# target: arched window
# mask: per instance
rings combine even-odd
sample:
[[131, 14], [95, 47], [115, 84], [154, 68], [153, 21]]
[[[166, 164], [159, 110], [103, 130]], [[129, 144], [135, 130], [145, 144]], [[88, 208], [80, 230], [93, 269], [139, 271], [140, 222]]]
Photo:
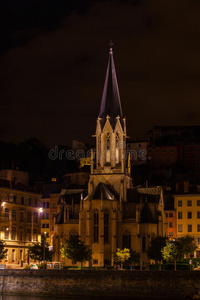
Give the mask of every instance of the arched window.
[[124, 231], [122, 238], [122, 244], [123, 248], [131, 249], [131, 236], [128, 230]]
[[116, 132], [116, 163], [119, 164], [120, 158], [120, 133], [118, 132]]
[[94, 214], [94, 242], [98, 243], [99, 241], [99, 216], [98, 211], [95, 211]]
[[106, 140], [106, 163], [110, 163], [110, 144], [111, 136], [110, 132], [106, 132], [105, 136]]
[[109, 241], [109, 226], [108, 228], [109, 224], [109, 216], [107, 211], [105, 211], [104, 216], [104, 243], [108, 243]]

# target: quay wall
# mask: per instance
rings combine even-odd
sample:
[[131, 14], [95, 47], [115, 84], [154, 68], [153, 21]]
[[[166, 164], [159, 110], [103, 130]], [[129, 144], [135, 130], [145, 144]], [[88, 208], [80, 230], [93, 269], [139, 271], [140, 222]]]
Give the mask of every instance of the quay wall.
[[200, 299], [200, 271], [130, 271], [96, 270], [10, 270], [0, 270], [0, 290], [2, 294], [17, 295], [49, 295], [98, 296], [108, 296], [155, 299]]

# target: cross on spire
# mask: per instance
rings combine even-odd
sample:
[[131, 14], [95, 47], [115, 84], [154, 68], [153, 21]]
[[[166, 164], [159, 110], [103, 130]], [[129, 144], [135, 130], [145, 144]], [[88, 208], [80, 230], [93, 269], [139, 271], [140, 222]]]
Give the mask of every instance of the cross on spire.
[[113, 43], [111, 39], [109, 44], [110, 48], [110, 53], [112, 53], [112, 48], [114, 44]]

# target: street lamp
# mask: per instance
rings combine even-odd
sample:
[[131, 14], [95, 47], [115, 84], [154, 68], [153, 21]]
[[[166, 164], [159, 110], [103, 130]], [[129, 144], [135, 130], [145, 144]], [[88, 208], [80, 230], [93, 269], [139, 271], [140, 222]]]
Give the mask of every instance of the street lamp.
[[43, 241], [43, 258], [44, 264], [43, 265], [43, 269], [45, 269], [45, 246], [46, 236], [46, 232], [44, 232]]

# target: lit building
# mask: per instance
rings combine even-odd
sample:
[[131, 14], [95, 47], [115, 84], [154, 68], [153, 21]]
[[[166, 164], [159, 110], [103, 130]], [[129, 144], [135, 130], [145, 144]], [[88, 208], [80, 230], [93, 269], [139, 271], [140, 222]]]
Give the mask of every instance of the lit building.
[[177, 237], [182, 237], [188, 235], [194, 236], [197, 239], [198, 249], [195, 254], [195, 255], [199, 257], [200, 255], [200, 194], [180, 194], [174, 196], [174, 205], [176, 212], [176, 225]]
[[54, 227], [55, 219], [57, 212], [57, 205], [60, 195], [61, 194], [50, 194], [50, 197], [48, 198], [43, 198], [41, 199], [42, 203], [41, 222], [41, 235], [44, 235], [46, 240], [49, 244], [51, 247], [52, 245], [52, 238], [54, 234]]
[[83, 187], [87, 185], [89, 181], [89, 173], [85, 172], [77, 172], [73, 173], [69, 173], [65, 175], [66, 181], [65, 179], [65, 183], [66, 187], [71, 187], [76, 188]]
[[117, 248], [126, 248], [133, 249], [140, 252], [141, 266], [146, 267], [148, 263], [147, 252], [148, 246], [152, 236], [159, 234], [163, 236], [167, 231], [167, 226], [164, 211], [164, 205], [162, 188], [155, 188], [133, 189], [130, 171], [130, 161], [127, 162], [126, 141], [127, 136], [126, 129], [126, 119], [123, 117], [113, 56], [112, 48], [110, 48], [109, 59], [101, 105], [95, 133], [96, 143], [96, 151], [91, 153], [91, 169], [87, 196], [83, 196], [83, 192], [78, 191], [75, 202], [75, 196], [62, 194], [59, 201], [60, 209], [56, 218], [55, 230], [53, 247], [54, 249], [54, 261], [63, 261], [63, 264], [70, 265], [72, 262], [61, 257], [60, 247], [64, 239], [68, 238], [72, 235], [79, 235], [82, 241], [86, 243], [93, 252], [91, 265], [98, 266], [113, 265], [113, 256]]
[[30, 243], [40, 241], [41, 237], [40, 220], [41, 200], [41, 195], [29, 191], [14, 189], [16, 188], [5, 187], [1, 185], [0, 187], [1, 219], [0, 217], [1, 238], [5, 241], [6, 245], [5, 249], [8, 249], [7, 256], [3, 262], [7, 264], [16, 264], [20, 265], [21, 261], [28, 263], [29, 261], [27, 250]]

